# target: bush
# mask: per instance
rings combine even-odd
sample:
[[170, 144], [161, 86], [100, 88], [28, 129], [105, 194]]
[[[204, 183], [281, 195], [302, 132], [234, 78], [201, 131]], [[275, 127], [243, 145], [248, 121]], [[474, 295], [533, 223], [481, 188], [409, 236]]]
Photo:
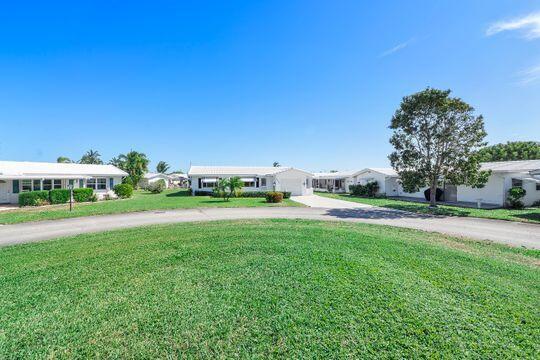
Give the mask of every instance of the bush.
[[77, 202], [86, 202], [91, 201], [92, 196], [94, 195], [93, 193], [93, 189], [89, 188], [75, 188], [74, 190], [73, 188], [73, 193], [74, 201]]
[[70, 198], [70, 190], [66, 189], [54, 189], [49, 191], [49, 200], [51, 204], [63, 204], [69, 202]]
[[30, 192], [23, 192], [19, 194], [19, 206], [37, 206], [44, 205], [49, 203], [49, 191], [32, 191]]
[[350, 185], [349, 188], [350, 193], [354, 196], [365, 197], [374, 197], [376, 196], [379, 189], [379, 186], [377, 182], [373, 181], [363, 185], [358, 184], [356, 185]]
[[284, 195], [282, 192], [268, 192], [266, 195], [266, 202], [269, 203], [280, 203], [283, 201]]
[[291, 192], [282, 192], [283, 194], [283, 198], [285, 199], [289, 199], [291, 196]]
[[535, 207], [540, 207], [540, 200], [536, 201], [530, 206]]
[[194, 196], [209, 196], [213, 194], [212, 192], [199, 190], [195, 190], [193, 193]]
[[517, 209], [521, 209], [525, 206], [521, 200], [526, 194], [526, 192], [523, 188], [519, 187], [513, 187], [508, 190], [507, 202], [509, 207], [512, 208]]
[[113, 190], [116, 195], [120, 198], [129, 198], [132, 196], [133, 192], [133, 187], [132, 185], [127, 183], [122, 183], [124, 184], [118, 184], [114, 186]]
[[165, 180], [162, 179], [158, 180], [158, 181], [150, 183], [146, 186], [145, 190], [149, 191], [154, 194], [162, 193], [166, 186]]

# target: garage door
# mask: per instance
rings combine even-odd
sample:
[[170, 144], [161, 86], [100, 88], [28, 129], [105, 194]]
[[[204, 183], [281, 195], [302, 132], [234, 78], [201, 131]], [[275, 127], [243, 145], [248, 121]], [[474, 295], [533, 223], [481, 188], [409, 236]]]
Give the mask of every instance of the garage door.
[[302, 182], [304, 182], [300, 179], [285, 179], [285, 178], [280, 180], [280, 187], [282, 191], [291, 192], [292, 195], [303, 195], [303, 186]]

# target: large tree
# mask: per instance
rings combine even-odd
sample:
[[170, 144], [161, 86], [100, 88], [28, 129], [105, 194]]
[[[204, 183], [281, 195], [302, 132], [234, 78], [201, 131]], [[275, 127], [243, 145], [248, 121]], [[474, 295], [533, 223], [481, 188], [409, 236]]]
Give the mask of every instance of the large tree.
[[159, 161], [156, 167], [156, 171], [159, 173], [165, 173], [169, 170], [170, 166], [164, 161]]
[[61, 156], [60, 155], [57, 159], [57, 163], [73, 163], [73, 161], [67, 157]]
[[79, 162], [79, 163], [84, 164], [103, 164], [103, 161], [101, 160], [101, 156], [99, 152], [94, 150], [90, 149], [83, 155]]
[[144, 153], [140, 153], [132, 150], [126, 154], [121, 154], [116, 158], [114, 158], [110, 161], [114, 160], [118, 167], [125, 171], [129, 174], [129, 181], [136, 189], [140, 181], [146, 172], [148, 172], [148, 167], [149, 161], [147, 157]]
[[474, 108], [458, 98], [450, 97], [451, 90], [442, 90], [427, 88], [426, 90], [404, 97], [400, 106], [392, 118], [390, 128], [394, 131], [389, 142], [394, 146], [394, 150], [389, 156], [392, 166], [399, 174], [404, 190], [408, 192], [414, 192], [425, 186], [430, 186], [430, 206], [436, 207], [436, 190], [439, 183], [442, 179], [455, 185], [467, 185], [475, 187], [481, 187], [486, 183], [490, 172], [481, 171], [479, 160], [475, 153], [479, 148], [485, 145], [484, 140], [486, 133], [484, 129], [483, 116], [474, 116]]
[[484, 162], [493, 161], [529, 160], [535, 160], [540, 159], [540, 142], [530, 141], [517, 141], [513, 142], [508, 142], [505, 144], [498, 144], [482, 148], [478, 152], [479, 159]]

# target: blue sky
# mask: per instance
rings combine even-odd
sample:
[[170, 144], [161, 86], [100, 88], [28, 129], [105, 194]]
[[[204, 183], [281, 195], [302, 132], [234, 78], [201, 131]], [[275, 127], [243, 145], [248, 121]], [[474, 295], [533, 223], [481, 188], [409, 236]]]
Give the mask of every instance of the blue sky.
[[54, 161], [60, 154], [77, 160], [89, 148], [98, 150], [105, 160], [132, 149], [148, 153], [153, 167], [160, 159], [185, 172], [190, 164], [271, 165], [273, 161], [310, 170], [350, 169], [386, 165], [390, 150], [388, 123], [403, 96], [428, 87], [449, 88], [484, 115], [490, 144], [512, 140], [540, 140], [540, 1], [479, 1], [290, 1], [34, 2], [3, 4], [0, 18], [0, 160]]

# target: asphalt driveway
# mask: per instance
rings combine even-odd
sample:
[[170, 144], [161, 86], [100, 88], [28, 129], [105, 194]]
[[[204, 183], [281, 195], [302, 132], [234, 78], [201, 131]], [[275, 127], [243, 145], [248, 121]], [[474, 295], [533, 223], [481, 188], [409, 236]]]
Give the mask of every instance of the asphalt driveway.
[[388, 225], [437, 232], [454, 236], [497, 242], [509, 245], [540, 249], [540, 225], [474, 218], [442, 217], [411, 213], [395, 210], [372, 207], [338, 208], [308, 207], [304, 208], [287, 207], [251, 208], [218, 208], [154, 211], [98, 216], [75, 218], [0, 226], [0, 246], [10, 245], [44, 240], [80, 234], [147, 225], [186, 222], [225, 220], [282, 218], [291, 219], [306, 219], [357, 222]]

